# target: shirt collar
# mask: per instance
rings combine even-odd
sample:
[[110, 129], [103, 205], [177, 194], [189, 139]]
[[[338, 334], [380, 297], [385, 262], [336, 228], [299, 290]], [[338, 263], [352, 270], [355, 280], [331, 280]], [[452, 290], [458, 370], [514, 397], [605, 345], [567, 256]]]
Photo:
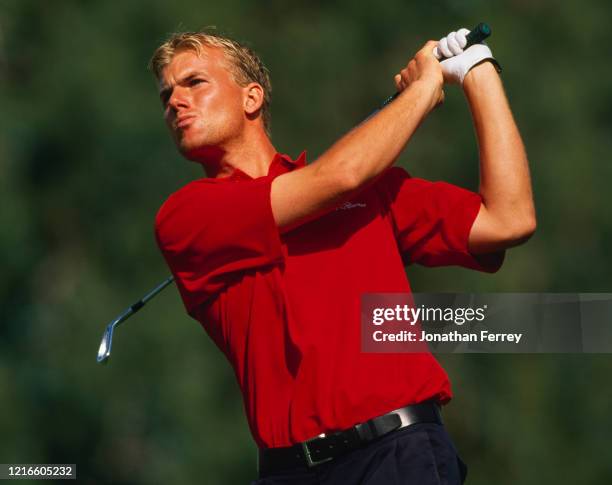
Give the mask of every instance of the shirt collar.
[[[269, 167], [268, 176], [272, 175], [275, 176], [288, 171], [305, 166], [306, 162], [306, 151], [303, 151], [295, 161], [289, 155], [285, 154], [276, 153]], [[250, 176], [238, 168], [235, 168], [231, 175], [226, 178], [226, 180], [253, 180]]]
[[302, 151], [302, 152], [295, 161], [291, 159], [289, 155], [283, 154], [279, 154], [277, 153], [273, 162], [279, 157], [283, 160], [297, 168], [305, 166], [306, 162], [306, 151]]

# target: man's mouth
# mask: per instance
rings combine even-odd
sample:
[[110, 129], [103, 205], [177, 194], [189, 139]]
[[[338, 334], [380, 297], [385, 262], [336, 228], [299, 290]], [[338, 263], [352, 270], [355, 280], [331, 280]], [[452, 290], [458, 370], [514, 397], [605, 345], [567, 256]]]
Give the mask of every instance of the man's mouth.
[[176, 121], [175, 122], [175, 128], [179, 129], [183, 129], [189, 126], [195, 119], [195, 115], [189, 114], [191, 115], [184, 115], [177, 117]]

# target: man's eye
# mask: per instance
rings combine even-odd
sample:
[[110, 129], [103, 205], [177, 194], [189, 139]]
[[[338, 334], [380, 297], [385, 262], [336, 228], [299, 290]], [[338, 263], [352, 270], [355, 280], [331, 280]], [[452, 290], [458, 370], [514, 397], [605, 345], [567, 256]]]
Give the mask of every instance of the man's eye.
[[194, 86], [205, 82], [205, 80], [200, 78], [193, 78], [195, 79], [191, 79], [189, 83], [190, 86]]

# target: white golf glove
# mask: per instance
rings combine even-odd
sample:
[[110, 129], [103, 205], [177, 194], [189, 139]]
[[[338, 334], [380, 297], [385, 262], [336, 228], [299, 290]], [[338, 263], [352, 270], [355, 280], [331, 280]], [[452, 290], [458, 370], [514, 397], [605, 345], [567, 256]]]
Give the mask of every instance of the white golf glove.
[[456, 32], [452, 32], [438, 42], [438, 46], [434, 50], [434, 54], [438, 59], [447, 58], [440, 63], [446, 79], [451, 83], [456, 84], [463, 84], [464, 79], [468, 72], [474, 67], [484, 61], [491, 61], [499, 73], [501, 68], [493, 56], [489, 47], [485, 43], [475, 44], [464, 50], [467, 43], [466, 35], [470, 32], [468, 29], [462, 28]]

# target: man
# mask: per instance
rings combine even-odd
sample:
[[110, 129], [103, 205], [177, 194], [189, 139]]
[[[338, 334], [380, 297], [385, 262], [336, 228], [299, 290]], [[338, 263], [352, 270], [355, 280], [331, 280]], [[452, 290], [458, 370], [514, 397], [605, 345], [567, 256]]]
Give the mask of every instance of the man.
[[[486, 271], [498, 270], [505, 249], [526, 240], [536, 227], [527, 160], [518, 130], [514, 122], [489, 48], [482, 44], [466, 49], [465, 28], [437, 42], [429, 41], [394, 79], [400, 95], [389, 105], [350, 131], [314, 162], [306, 165], [303, 153], [297, 160], [278, 154], [269, 137], [270, 84], [266, 68], [252, 51], [232, 40], [206, 33], [178, 33], [157, 49], [150, 64], [158, 80], [166, 123], [182, 156], [202, 164], [209, 177], [191, 182], [168, 198], [156, 217], [156, 239], [173, 273], [188, 313], [199, 321], [232, 365], [242, 392], [250, 429], [259, 448], [259, 483], [461, 483], [466, 472], [441, 422], [438, 407], [452, 398], [447, 375], [430, 354], [380, 354], [360, 352], [359, 300], [364, 292], [410, 292], [402, 261], [433, 265], [455, 264]], [[389, 168], [425, 117], [444, 100], [444, 82], [461, 84], [471, 108], [480, 147], [481, 181], [479, 195], [449, 184], [412, 178], [400, 168]], [[441, 63], [434, 57], [434, 47], [449, 59]]]

